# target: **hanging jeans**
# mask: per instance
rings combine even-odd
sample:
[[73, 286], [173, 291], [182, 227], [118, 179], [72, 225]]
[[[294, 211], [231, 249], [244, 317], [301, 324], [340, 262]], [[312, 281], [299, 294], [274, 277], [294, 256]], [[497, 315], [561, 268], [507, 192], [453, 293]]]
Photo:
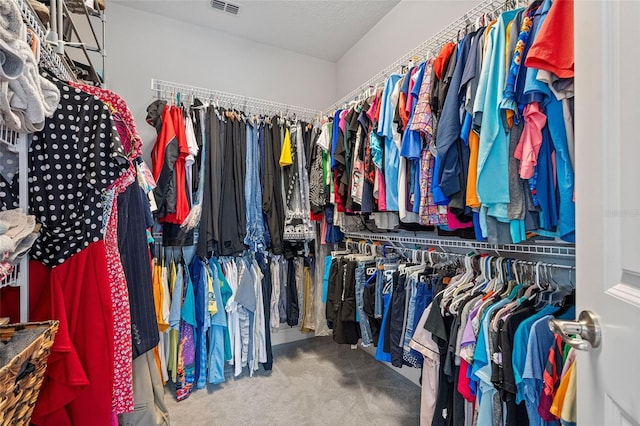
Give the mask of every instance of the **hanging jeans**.
[[416, 310], [417, 294], [417, 274], [414, 274], [407, 277], [407, 281], [406, 285], [408, 298], [408, 306], [405, 318], [405, 323], [403, 326], [403, 346], [406, 351], [410, 350], [409, 343], [413, 335], [414, 327], [414, 322]]
[[383, 314], [383, 294], [387, 293], [383, 291], [388, 285], [392, 285], [392, 275], [398, 268], [399, 264], [397, 258], [393, 257], [386, 258], [382, 258], [378, 260], [378, 272], [376, 276], [376, 286], [375, 309], [375, 318], [382, 318]]
[[420, 281], [416, 283], [414, 312], [413, 323], [407, 321], [407, 328], [405, 337], [404, 358], [406, 361], [414, 367], [418, 368], [422, 367], [423, 361], [423, 356], [415, 350], [409, 347], [408, 348], [407, 338], [408, 336], [409, 343], [418, 326], [418, 323], [422, 314], [426, 308], [431, 302], [433, 298], [433, 286], [437, 285], [437, 277], [424, 278], [424, 282]]
[[358, 263], [355, 273], [355, 290], [357, 314], [361, 332], [362, 344], [363, 347], [368, 347], [373, 343], [372, 338], [372, 334], [368, 316], [364, 310], [364, 293], [367, 280], [367, 276], [366, 272], [368, 268], [375, 267], [375, 265], [370, 262], [358, 262]]
[[246, 234], [244, 243], [250, 247], [252, 251], [257, 251], [265, 246], [264, 233], [264, 227], [262, 211], [262, 192], [259, 175], [260, 159], [258, 140], [258, 122], [246, 123], [246, 172], [244, 184], [244, 192], [246, 208]]

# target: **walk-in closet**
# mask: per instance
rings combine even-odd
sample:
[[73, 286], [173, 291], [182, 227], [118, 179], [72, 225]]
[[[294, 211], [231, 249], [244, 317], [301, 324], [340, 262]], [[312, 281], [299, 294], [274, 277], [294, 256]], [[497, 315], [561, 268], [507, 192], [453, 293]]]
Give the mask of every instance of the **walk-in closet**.
[[619, 0], [287, 0], [0, 0], [0, 425], [70, 426], [327, 425], [505, 426], [550, 425], [610, 426], [640, 424], [636, 320], [640, 312], [640, 202], [637, 194], [640, 120], [637, 37], [640, 2]]

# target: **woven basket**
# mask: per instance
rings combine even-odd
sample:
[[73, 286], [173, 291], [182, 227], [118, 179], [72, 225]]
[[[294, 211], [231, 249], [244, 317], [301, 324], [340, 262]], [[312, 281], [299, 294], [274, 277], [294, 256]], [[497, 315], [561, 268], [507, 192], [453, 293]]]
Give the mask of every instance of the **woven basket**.
[[0, 327], [0, 425], [28, 425], [36, 403], [47, 365], [47, 361], [58, 327], [58, 321], [5, 325]]

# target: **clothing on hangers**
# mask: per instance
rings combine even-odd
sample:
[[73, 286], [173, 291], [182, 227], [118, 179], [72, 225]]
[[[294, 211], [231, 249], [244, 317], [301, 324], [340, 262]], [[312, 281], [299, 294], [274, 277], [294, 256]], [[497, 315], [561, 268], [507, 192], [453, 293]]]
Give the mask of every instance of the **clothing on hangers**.
[[[557, 36], [557, 22], [566, 22], [570, 5], [536, 1], [522, 8], [501, 7], [470, 32], [468, 19], [455, 41], [443, 44], [437, 55], [385, 78], [382, 94], [368, 103], [367, 120], [356, 126], [352, 118], [359, 114], [360, 104], [347, 104], [335, 113], [333, 129], [323, 129], [321, 139], [332, 139], [332, 145], [324, 144], [332, 166], [333, 180], [325, 187], [332, 195], [324, 206], [334, 210], [334, 226], [342, 227], [342, 213], [370, 214], [379, 228], [398, 227], [422, 231], [424, 226], [435, 226], [439, 235], [452, 235], [497, 244], [512, 244], [531, 238], [559, 238], [572, 243], [575, 238], [575, 204], [573, 198], [573, 148], [571, 136], [572, 119], [570, 109], [562, 103], [573, 95], [572, 74], [543, 65], [557, 62], [562, 69], [572, 69], [572, 56], [565, 53], [572, 40], [558, 44], [558, 50], [549, 40]], [[362, 180], [362, 165], [353, 152], [361, 152], [364, 140], [364, 180]], [[529, 61], [530, 51], [537, 56]]]

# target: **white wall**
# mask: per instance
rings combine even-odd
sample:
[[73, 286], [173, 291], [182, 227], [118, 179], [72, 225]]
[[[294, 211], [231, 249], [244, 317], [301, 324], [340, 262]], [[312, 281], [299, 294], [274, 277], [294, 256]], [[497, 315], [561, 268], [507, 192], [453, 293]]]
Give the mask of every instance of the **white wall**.
[[[438, 32], [476, 5], [479, 1], [457, 0], [402, 0], [337, 62], [337, 95], [334, 102], [360, 86], [371, 77]], [[331, 102], [324, 107], [330, 107]]]
[[156, 136], [154, 129], [145, 123], [146, 107], [154, 100], [150, 85], [151, 78], [166, 80], [310, 108], [323, 109], [336, 99], [335, 86], [336, 64], [265, 45], [110, 2], [107, 9], [107, 56], [106, 75], [108, 87], [123, 97], [134, 114], [139, 132], [145, 142], [145, 155], [147, 159]]

